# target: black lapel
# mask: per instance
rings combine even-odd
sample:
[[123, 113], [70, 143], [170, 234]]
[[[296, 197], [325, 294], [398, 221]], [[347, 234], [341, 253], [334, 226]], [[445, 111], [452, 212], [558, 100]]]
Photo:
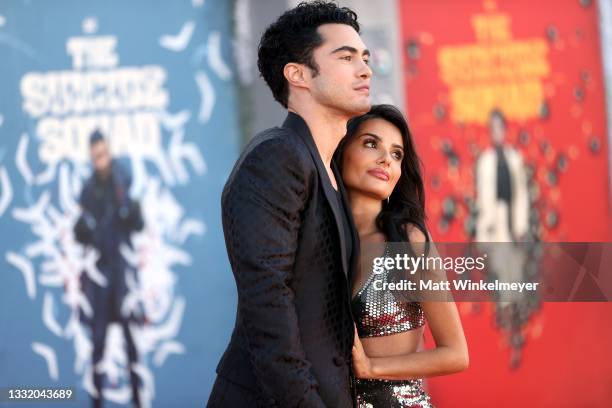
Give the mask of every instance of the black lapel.
[[282, 126], [293, 130], [300, 136], [308, 148], [316, 166], [321, 184], [326, 198], [332, 209], [340, 239], [341, 260], [344, 274], [348, 278], [348, 268], [349, 262], [347, 258], [346, 247], [346, 238], [344, 232], [342, 214], [343, 209], [340, 208], [337, 197], [337, 194], [332, 185], [318, 150], [315, 144], [310, 131], [305, 121], [297, 114], [289, 112]]
[[351, 256], [349, 260], [349, 265], [348, 276], [351, 281], [356, 270], [357, 266], [358, 257], [360, 253], [360, 243], [351, 208], [349, 204], [348, 198], [341, 174], [341, 173], [333, 160], [332, 163], [332, 169], [335, 175], [342, 198], [342, 202], [344, 211], [349, 224], [349, 229], [351, 232], [351, 243], [352, 247]]

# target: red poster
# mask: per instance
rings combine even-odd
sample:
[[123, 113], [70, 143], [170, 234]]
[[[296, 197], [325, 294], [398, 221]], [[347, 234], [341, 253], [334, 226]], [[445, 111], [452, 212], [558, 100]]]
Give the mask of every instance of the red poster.
[[[399, 1], [407, 114], [424, 168], [429, 228], [434, 239], [440, 242], [534, 240], [554, 242], [575, 241], [609, 241], [611, 229], [604, 88], [596, 1], [582, 0], [483, 0]], [[470, 352], [470, 368], [463, 373], [429, 379], [429, 390], [437, 407], [521, 407], [608, 407], [612, 398], [612, 329], [609, 323], [612, 310], [610, 303], [542, 303], [520, 310], [503, 324], [499, 303], [468, 304], [459, 305]], [[432, 338], [429, 333], [425, 341], [431, 346]]]
[[[483, 196], [487, 195], [487, 185], [496, 182], [486, 175], [492, 164], [487, 162], [487, 155], [492, 149], [491, 114], [494, 110], [502, 114], [506, 123], [503, 145], [512, 177], [515, 165], [523, 163], [523, 174], [512, 178], [514, 194], [511, 207], [515, 233], [520, 236], [530, 226], [543, 241], [605, 241], [610, 227], [605, 103], [596, 2], [572, 0], [552, 1], [505, 0], [420, 1], [406, 0], [400, 2], [407, 112], [425, 168], [430, 227], [437, 238], [446, 241], [475, 239], [483, 210], [478, 204], [478, 171], [480, 167]], [[491, 209], [498, 216], [502, 209]]]

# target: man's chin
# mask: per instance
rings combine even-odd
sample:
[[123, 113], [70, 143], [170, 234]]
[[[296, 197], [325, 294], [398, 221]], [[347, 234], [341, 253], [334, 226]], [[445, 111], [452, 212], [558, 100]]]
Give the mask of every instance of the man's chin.
[[371, 104], [369, 100], [359, 102], [361, 103], [357, 103], [338, 105], [327, 105], [338, 113], [350, 119], [351, 118], [365, 114], [369, 112], [371, 108]]
[[370, 110], [372, 105], [369, 99], [367, 100], [369, 101], [354, 106], [353, 108], [354, 108], [351, 116], [359, 116], [368, 113]]

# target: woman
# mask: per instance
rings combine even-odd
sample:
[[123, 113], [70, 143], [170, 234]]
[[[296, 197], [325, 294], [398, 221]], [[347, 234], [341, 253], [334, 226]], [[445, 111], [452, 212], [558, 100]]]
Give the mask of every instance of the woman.
[[[467, 346], [456, 307], [453, 302], [416, 302], [408, 300], [399, 293], [374, 289], [372, 267], [368, 273], [357, 273], [353, 283], [352, 307], [356, 322], [356, 335], [353, 350], [353, 365], [356, 378], [358, 407], [431, 407], [430, 397], [423, 391], [421, 378], [458, 372], [467, 368], [468, 362]], [[409, 247], [428, 244], [430, 240], [425, 227], [424, 190], [419, 161], [406, 121], [399, 110], [389, 105], [376, 105], [369, 113], [352, 119], [347, 126], [347, 135], [339, 146], [335, 158], [343, 179], [360, 240], [362, 254], [374, 246], [386, 246], [386, 242], [408, 242]], [[416, 352], [422, 338], [424, 321], [427, 321], [436, 343], [436, 349]], [[386, 270], [376, 275], [376, 279], [391, 281], [398, 278]]]

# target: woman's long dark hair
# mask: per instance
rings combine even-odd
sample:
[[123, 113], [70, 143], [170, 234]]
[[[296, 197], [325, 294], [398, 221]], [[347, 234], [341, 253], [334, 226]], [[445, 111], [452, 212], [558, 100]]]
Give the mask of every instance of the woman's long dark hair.
[[362, 124], [371, 119], [380, 118], [392, 124], [401, 132], [404, 148], [404, 155], [401, 162], [401, 175], [389, 199], [383, 201], [382, 209], [376, 220], [376, 226], [386, 237], [389, 242], [408, 242], [409, 238], [405, 228], [406, 224], [414, 224], [425, 236], [428, 243], [430, 238], [425, 227], [426, 216], [425, 211], [425, 202], [424, 185], [422, 175], [422, 163], [417, 154], [408, 125], [402, 113], [394, 106], [385, 104], [373, 105], [368, 113], [351, 119], [347, 125], [347, 134], [340, 143], [334, 155], [334, 161], [342, 173], [342, 163], [345, 149], [358, 135], [358, 131]]

